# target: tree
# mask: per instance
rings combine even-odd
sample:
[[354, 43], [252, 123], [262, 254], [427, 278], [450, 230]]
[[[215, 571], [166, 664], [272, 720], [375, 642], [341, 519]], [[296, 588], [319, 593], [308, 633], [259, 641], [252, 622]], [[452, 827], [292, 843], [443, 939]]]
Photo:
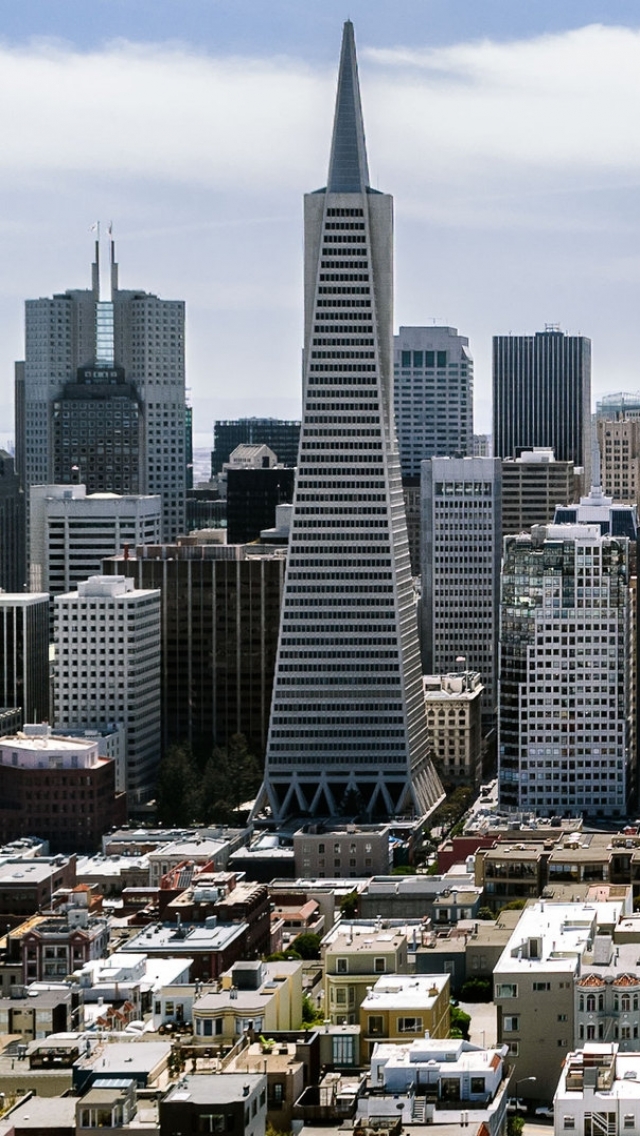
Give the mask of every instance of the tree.
[[303, 1026], [318, 1024], [322, 1024], [324, 1020], [322, 1011], [317, 1009], [309, 995], [305, 993], [302, 999], [302, 1022]]
[[508, 1115], [507, 1122], [507, 1136], [522, 1136], [523, 1131], [525, 1124], [525, 1118], [519, 1114]]
[[342, 918], [348, 919], [352, 919], [356, 917], [358, 909], [358, 895], [357, 891], [352, 891], [344, 896], [340, 901], [339, 908]]
[[460, 997], [466, 1002], [491, 1002], [492, 998], [492, 981], [490, 978], [472, 977], [464, 981], [461, 988]]
[[451, 1006], [450, 1010], [451, 1022], [450, 1037], [460, 1037], [469, 1041], [469, 1028], [471, 1020], [471, 1016], [457, 1006]]
[[227, 745], [215, 747], [205, 766], [202, 778], [202, 808], [206, 822], [228, 823], [234, 819], [234, 811], [242, 804], [254, 796], [260, 786], [261, 774], [257, 760], [249, 751], [244, 735], [237, 734], [232, 737]]
[[320, 958], [320, 952], [321, 936], [315, 933], [309, 932], [303, 932], [294, 939], [291, 944], [291, 948], [298, 953], [301, 958], [307, 960], [316, 960]]
[[157, 816], [160, 823], [170, 825], [189, 825], [193, 823], [199, 811], [199, 780], [197, 766], [191, 747], [187, 744], [172, 746], [165, 755], [160, 764], [156, 793]]
[[417, 874], [417, 870], [414, 866], [407, 864], [402, 864], [404, 865], [399, 865], [392, 868], [391, 875], [413, 875]]

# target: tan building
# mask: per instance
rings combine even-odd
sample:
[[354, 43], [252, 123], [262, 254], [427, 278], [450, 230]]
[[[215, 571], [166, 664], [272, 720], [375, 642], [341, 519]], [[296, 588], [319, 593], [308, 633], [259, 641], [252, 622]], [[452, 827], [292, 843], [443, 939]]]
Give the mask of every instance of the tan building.
[[553, 519], [556, 505], [567, 505], [578, 498], [582, 489], [581, 476], [570, 461], [556, 461], [553, 449], [536, 448], [523, 452], [519, 458], [502, 460], [502, 530], [505, 536], [531, 530], [532, 525], [550, 523]]
[[600, 454], [600, 478], [603, 492], [615, 501], [630, 504], [637, 503], [640, 484], [640, 419], [623, 417], [617, 421], [598, 417], [597, 422], [597, 435]]
[[236, 963], [227, 973], [223, 974], [217, 992], [208, 991], [192, 1005], [192, 1019], [195, 1044], [234, 1044], [248, 1029], [265, 1036], [274, 1031], [299, 1029], [302, 1021], [302, 962], [289, 962], [265, 963], [257, 961]]
[[432, 745], [432, 757], [444, 785], [479, 785], [482, 778], [482, 749], [481, 704], [484, 687], [479, 673], [465, 670], [459, 673], [436, 676], [423, 676], [428, 729]]
[[361, 1061], [369, 1063], [375, 1045], [381, 1042], [407, 1042], [428, 1036], [432, 1038], [447, 1038], [450, 1031], [450, 990], [449, 975], [438, 974], [434, 975], [393, 975], [378, 980], [360, 1006], [361, 1044]]
[[356, 934], [351, 931], [337, 935], [325, 950], [325, 1016], [334, 1024], [358, 1024], [360, 1007], [367, 996], [368, 988], [372, 987], [382, 975], [401, 975], [409, 973], [407, 935], [389, 930], [376, 931], [369, 928], [364, 933]]

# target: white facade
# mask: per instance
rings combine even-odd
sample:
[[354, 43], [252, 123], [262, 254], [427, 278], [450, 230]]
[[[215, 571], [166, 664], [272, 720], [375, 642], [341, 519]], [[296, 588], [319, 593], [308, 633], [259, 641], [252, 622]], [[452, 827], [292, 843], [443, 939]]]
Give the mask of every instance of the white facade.
[[435, 456], [465, 457], [473, 455], [473, 361], [468, 349], [469, 339], [458, 334], [456, 328], [442, 326], [408, 327], [401, 326], [394, 340], [394, 401], [399, 450], [403, 477], [420, 477], [420, 461]]
[[422, 635], [424, 671], [429, 674], [446, 674], [459, 668], [458, 657], [464, 657], [469, 668], [480, 673], [483, 686], [483, 720], [485, 728], [493, 724], [497, 705], [498, 643], [497, 631], [502, 533], [501, 463], [498, 459], [469, 457], [461, 459], [435, 457], [422, 463], [421, 486], [422, 522]]
[[80, 584], [77, 591], [57, 596], [55, 603], [57, 660], [54, 691], [55, 719], [58, 728], [121, 720], [125, 727], [127, 740], [126, 787], [131, 801], [140, 802], [153, 787], [160, 755], [160, 593], [157, 589], [134, 589], [133, 581], [119, 576], [96, 576]]
[[558, 1086], [554, 1098], [554, 1120], [555, 1136], [621, 1136], [626, 1133], [632, 1136], [640, 1130], [640, 1052], [619, 1053], [617, 1044], [586, 1043], [583, 1049], [569, 1053], [561, 1071]]
[[105, 492], [87, 495], [85, 485], [37, 485], [30, 488], [30, 580], [32, 589], [57, 594], [69, 591], [91, 575], [101, 571], [103, 558], [119, 554], [127, 546], [134, 552], [138, 545], [161, 543], [162, 525], [162, 501], [160, 496], [120, 495]]
[[630, 785], [633, 647], [629, 578], [629, 540], [602, 536], [597, 524], [534, 525], [531, 534], [505, 538], [500, 607], [501, 667], [499, 733], [499, 778], [501, 803], [547, 816], [570, 813], [624, 817]]
[[51, 768], [56, 769], [90, 769], [101, 763], [97, 743], [93, 741], [82, 741], [73, 738], [60, 736], [53, 737], [50, 726], [46, 724], [26, 725], [19, 734], [0, 738], [0, 764], [25, 769]]
[[391, 196], [370, 190], [352, 25], [347, 23], [344, 31], [328, 187], [305, 198], [305, 334], [302, 429], [267, 750], [265, 783], [257, 809], [268, 807], [278, 821], [295, 814], [338, 815], [344, 809], [383, 816], [410, 812], [420, 815], [434, 808], [442, 792], [430, 761], [399, 463], [393, 418], [392, 333], [393, 242]]

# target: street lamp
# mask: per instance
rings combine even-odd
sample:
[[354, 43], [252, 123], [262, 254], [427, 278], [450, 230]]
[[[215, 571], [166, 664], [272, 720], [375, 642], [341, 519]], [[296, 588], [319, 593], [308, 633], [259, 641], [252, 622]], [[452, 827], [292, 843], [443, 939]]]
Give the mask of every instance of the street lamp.
[[535, 1075], [522, 1078], [518, 1079], [515, 1084], [516, 1092], [516, 1104], [515, 1115], [517, 1116], [519, 1113], [519, 1086], [523, 1083], [532, 1082], [536, 1082], [537, 1079]]

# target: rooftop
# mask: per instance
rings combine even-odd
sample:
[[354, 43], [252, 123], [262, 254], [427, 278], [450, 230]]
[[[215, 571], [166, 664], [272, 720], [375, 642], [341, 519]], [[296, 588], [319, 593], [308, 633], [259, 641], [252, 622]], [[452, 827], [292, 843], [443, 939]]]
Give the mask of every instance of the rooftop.
[[164, 1103], [191, 1101], [198, 1104], [220, 1104], [241, 1101], [254, 1094], [267, 1083], [264, 1074], [243, 1073], [201, 1074], [184, 1076], [179, 1083], [172, 1088], [164, 1099]]
[[423, 976], [408, 975], [404, 976], [392, 976], [379, 979], [362, 1003], [362, 1010], [411, 1009], [422, 1008], [435, 1001], [449, 983], [449, 975], [438, 974]]

